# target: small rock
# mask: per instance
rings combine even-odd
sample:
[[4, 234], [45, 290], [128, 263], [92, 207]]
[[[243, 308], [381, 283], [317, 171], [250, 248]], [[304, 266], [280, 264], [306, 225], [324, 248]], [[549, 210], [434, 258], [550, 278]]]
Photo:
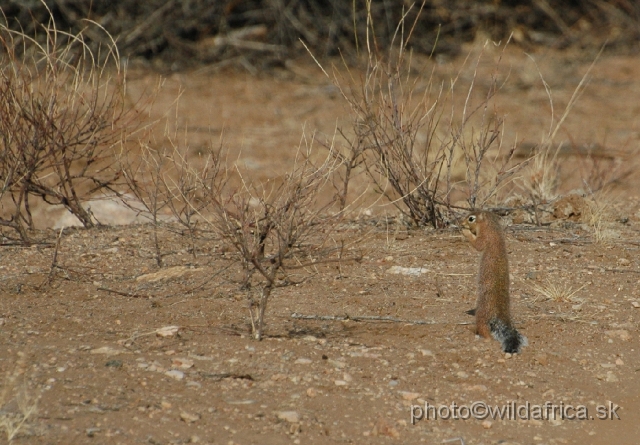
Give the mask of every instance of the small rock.
[[136, 281], [142, 283], [154, 283], [167, 280], [181, 278], [187, 275], [192, 274], [199, 269], [192, 268], [185, 266], [176, 266], [163, 269], [157, 272], [141, 275], [136, 278]]
[[123, 366], [123, 362], [119, 360], [110, 360], [106, 362], [105, 366], [108, 367], [120, 368]]
[[172, 407], [172, 404], [169, 402], [165, 400], [164, 400], [162, 401], [161, 401], [160, 405], [162, 409], [168, 409]]
[[456, 376], [462, 379], [465, 379], [469, 377], [469, 374], [467, 372], [463, 371], [458, 371], [456, 374]]
[[464, 384], [464, 388], [469, 391], [487, 392], [487, 387], [484, 385], [479, 384], [473, 385], [467, 385], [469, 384], [465, 385]]
[[86, 429], [86, 433], [88, 437], [94, 437], [96, 433], [100, 432], [101, 430], [100, 428], [92, 427], [94, 428], [90, 428]]
[[630, 265], [630, 260], [629, 260], [625, 258], [619, 258], [617, 262], [618, 262], [618, 264], [622, 266], [626, 266]]
[[180, 328], [178, 327], [180, 326], [166, 326], [156, 330], [156, 335], [160, 337], [166, 338], [175, 336], [178, 332]]
[[605, 380], [608, 382], [618, 382], [619, 380], [617, 376], [611, 371], [608, 371]]
[[434, 353], [433, 355], [432, 351], [425, 349], [421, 349], [420, 352], [422, 355], [423, 356], [429, 356], [434, 357]]
[[481, 423], [481, 424], [484, 429], [488, 429], [492, 428], [492, 422], [488, 420], [486, 420]]
[[312, 360], [307, 358], [299, 358], [294, 361], [294, 364], [299, 364], [304, 365], [312, 363]]
[[556, 201], [553, 205], [553, 217], [556, 219], [576, 221], [580, 221], [585, 208], [587, 208], [587, 204], [582, 196], [574, 193], [567, 195]]
[[185, 422], [187, 423], [191, 423], [195, 422], [200, 419], [200, 415], [198, 414], [193, 414], [183, 411], [180, 414], [180, 419]]
[[530, 271], [526, 274], [525, 278], [531, 280], [536, 280], [538, 276], [538, 272], [534, 271]]
[[280, 420], [282, 420], [291, 423], [299, 423], [301, 419], [301, 417], [299, 413], [295, 411], [279, 411], [281, 412], [276, 412], [276, 417]]
[[631, 305], [635, 308], [640, 308], [640, 303], [636, 301], [632, 301], [634, 302], [631, 302]]
[[308, 335], [304, 337], [303, 336], [302, 340], [310, 342], [316, 342], [318, 340], [317, 337], [316, 337], [312, 335]]
[[335, 380], [334, 383], [337, 386], [346, 386], [347, 384], [348, 383], [344, 380]]
[[318, 394], [317, 390], [311, 387], [306, 390], [307, 397], [313, 398], [317, 396]]
[[165, 372], [165, 375], [172, 378], [176, 380], [182, 380], [184, 377], [184, 372], [183, 372], [179, 370], [171, 370]]
[[386, 273], [393, 274], [398, 274], [410, 276], [416, 276], [430, 272], [429, 269], [424, 268], [420, 267], [411, 267], [393, 266], [387, 270]]
[[400, 391], [399, 393], [404, 400], [411, 401], [417, 399], [420, 395], [419, 393], [413, 392], [404, 391]]
[[274, 374], [271, 378], [271, 380], [276, 381], [286, 380], [287, 378], [288, 377], [284, 374], [280, 373], [276, 374]]
[[119, 349], [108, 346], [103, 346], [105, 347], [102, 347], [90, 350], [90, 354], [116, 355], [129, 352], [123, 349]]
[[194, 366], [194, 364], [193, 360], [188, 359], [184, 358], [176, 358], [172, 359], [172, 366], [182, 369], [188, 369]]
[[344, 361], [330, 359], [329, 358], [328, 363], [336, 367], [337, 368], [343, 368], [346, 366], [346, 362]]
[[618, 359], [616, 359], [615, 363], [617, 366], [621, 366], [625, 364], [624, 363], [619, 357]]

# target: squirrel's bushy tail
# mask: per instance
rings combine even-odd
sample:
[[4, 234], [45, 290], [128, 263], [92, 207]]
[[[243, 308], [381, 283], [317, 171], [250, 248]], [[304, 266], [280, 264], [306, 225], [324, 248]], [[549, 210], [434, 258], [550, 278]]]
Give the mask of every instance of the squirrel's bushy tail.
[[521, 334], [513, 327], [499, 319], [495, 318], [489, 321], [489, 325], [491, 332], [494, 338], [501, 343], [503, 351], [507, 353], [520, 353], [521, 348], [528, 345], [528, 341], [526, 337]]

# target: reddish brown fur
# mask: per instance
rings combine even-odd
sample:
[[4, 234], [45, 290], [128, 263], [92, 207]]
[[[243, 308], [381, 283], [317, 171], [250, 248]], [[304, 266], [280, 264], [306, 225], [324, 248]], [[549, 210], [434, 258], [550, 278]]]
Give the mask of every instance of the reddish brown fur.
[[[478, 279], [478, 293], [475, 313], [476, 319], [476, 333], [483, 337], [492, 337], [489, 325], [490, 320], [496, 318], [503, 321], [505, 325], [511, 327], [509, 288], [509, 269], [505, 241], [500, 222], [497, 216], [491, 213], [482, 211], [474, 211], [467, 215], [462, 222], [463, 233], [475, 249], [481, 252], [480, 265]], [[475, 216], [475, 221], [469, 221], [470, 216]]]

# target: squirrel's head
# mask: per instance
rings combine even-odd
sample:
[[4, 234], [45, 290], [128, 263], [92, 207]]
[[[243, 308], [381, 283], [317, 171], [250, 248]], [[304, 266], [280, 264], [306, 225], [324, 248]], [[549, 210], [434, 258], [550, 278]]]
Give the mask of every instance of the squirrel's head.
[[478, 235], [478, 226], [484, 218], [484, 214], [482, 212], [474, 211], [465, 216], [464, 219], [461, 220], [460, 225], [463, 235], [473, 243], [476, 239]]

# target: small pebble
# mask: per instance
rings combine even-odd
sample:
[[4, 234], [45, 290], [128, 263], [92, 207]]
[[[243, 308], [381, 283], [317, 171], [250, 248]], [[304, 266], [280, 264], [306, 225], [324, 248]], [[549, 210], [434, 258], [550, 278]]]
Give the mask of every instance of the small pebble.
[[400, 391], [399, 393], [404, 400], [411, 401], [417, 399], [420, 395], [419, 393], [413, 392], [404, 391]]
[[178, 332], [179, 330], [179, 326], [165, 326], [156, 330], [156, 334], [157, 336], [166, 338], [175, 336]]
[[198, 414], [192, 414], [184, 411], [180, 413], [180, 418], [187, 423], [191, 423], [195, 422], [200, 419], [200, 415]]
[[318, 394], [317, 390], [313, 388], [308, 388], [306, 391], [307, 396], [311, 398], [313, 398], [317, 396]]
[[299, 413], [295, 411], [279, 411], [281, 412], [276, 412], [276, 417], [280, 420], [282, 420], [291, 423], [299, 423], [301, 419], [301, 417]]
[[165, 371], [165, 375], [174, 379], [178, 380], [182, 380], [184, 377], [184, 372], [177, 370], [171, 370], [166, 372]]

